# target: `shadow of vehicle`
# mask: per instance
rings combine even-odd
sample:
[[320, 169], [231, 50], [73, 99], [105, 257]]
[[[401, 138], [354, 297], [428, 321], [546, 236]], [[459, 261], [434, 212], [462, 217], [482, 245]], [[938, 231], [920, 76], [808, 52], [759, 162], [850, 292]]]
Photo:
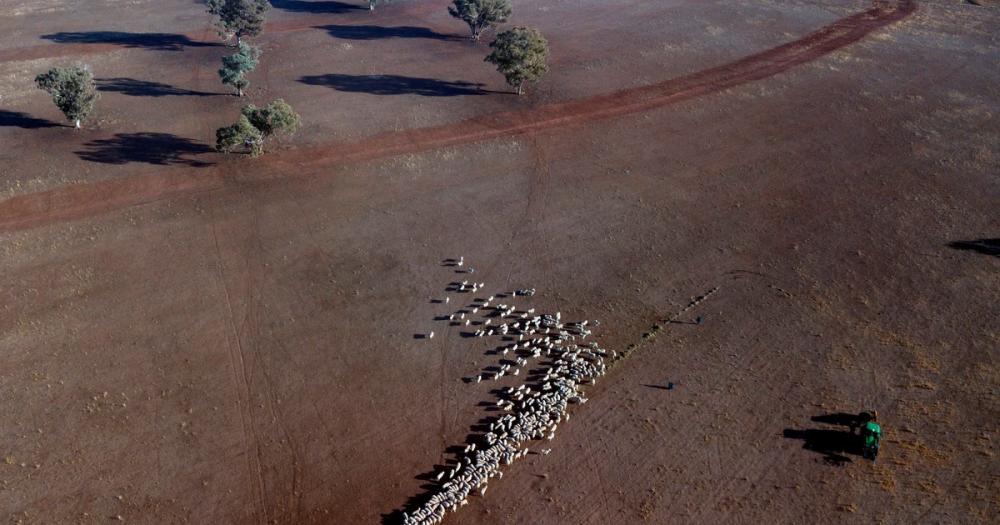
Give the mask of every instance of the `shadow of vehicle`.
[[458, 41], [470, 39], [452, 35], [438, 33], [427, 28], [412, 26], [404, 26], [386, 27], [367, 25], [334, 25], [317, 26], [314, 28], [325, 30], [334, 38], [353, 40], [372, 40], [396, 38], [417, 38], [447, 41]]
[[365, 6], [350, 4], [343, 2], [331, 0], [308, 1], [306, 0], [271, 0], [272, 7], [288, 11], [297, 12], [302, 12], [316, 14], [332, 14], [345, 13], [360, 10], [368, 10], [367, 3]]
[[220, 94], [195, 91], [179, 88], [166, 84], [129, 78], [119, 77], [120, 78], [97, 79], [97, 90], [105, 92], [115, 92], [130, 96], [143, 97], [186, 96], [215, 96]]
[[962, 241], [953, 241], [948, 244], [949, 247], [957, 250], [972, 251], [982, 254], [996, 256], [1000, 257], [1000, 238], [995, 238], [991, 239], [985, 238], [976, 240]]
[[108, 164], [144, 163], [163, 166], [170, 165], [183, 165], [193, 167], [209, 167], [212, 163], [184, 157], [186, 156], [210, 153], [214, 151], [211, 147], [188, 139], [165, 133], [144, 132], [140, 133], [118, 134], [112, 138], [95, 140], [84, 145], [85, 150], [74, 152], [83, 160]]
[[849, 430], [827, 429], [822, 428], [812, 429], [784, 429], [783, 436], [787, 439], [799, 439], [804, 441], [803, 448], [819, 453], [824, 455], [824, 462], [835, 465], [840, 465], [852, 461], [847, 455], [863, 456], [863, 441], [861, 435], [857, 432], [869, 419], [866, 413], [855, 414], [840, 412], [814, 416], [810, 419], [815, 422], [845, 427]]
[[112, 31], [93, 31], [91, 32], [61, 32], [42, 35], [40, 38], [58, 43], [75, 44], [113, 44], [129, 48], [142, 48], [154, 50], [179, 51], [186, 47], [218, 47], [224, 45], [219, 43], [194, 41], [186, 36], [180, 34], [160, 33], [139, 33]]
[[361, 75], [327, 74], [326, 75], [306, 76], [300, 78], [299, 82], [310, 85], [329, 87], [340, 91], [381, 95], [403, 95], [410, 94], [434, 97], [443, 97], [473, 95], [484, 95], [490, 93], [482, 88], [483, 84], [460, 81], [445, 81], [433, 79], [409, 77], [394, 75]]
[[864, 424], [867, 420], [862, 418], [861, 414], [853, 414], [840, 412], [816, 416], [814, 416], [810, 419], [815, 422], [849, 427], [852, 431]]
[[841, 465], [852, 461], [846, 454], [861, 456], [862, 452], [861, 441], [859, 436], [848, 431], [825, 429], [807, 429], [803, 430], [791, 429], [784, 429], [783, 436], [787, 439], [799, 439], [804, 441], [803, 448], [824, 455], [824, 462], [834, 465]]
[[17, 127], [27, 129], [35, 129], [49, 127], [61, 127], [61, 125], [47, 120], [32, 117], [24, 113], [2, 110], [0, 110], [0, 127]]

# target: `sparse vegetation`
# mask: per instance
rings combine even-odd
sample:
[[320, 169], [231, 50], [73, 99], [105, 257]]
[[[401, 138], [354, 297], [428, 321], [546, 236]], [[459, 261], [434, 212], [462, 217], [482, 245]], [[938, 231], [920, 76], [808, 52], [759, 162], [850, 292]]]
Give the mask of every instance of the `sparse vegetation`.
[[271, 7], [268, 0], [207, 0], [207, 9], [209, 13], [218, 17], [217, 24], [221, 36], [226, 39], [236, 36], [238, 46], [244, 37], [252, 37], [258, 35], [262, 31], [266, 14]]
[[511, 14], [512, 8], [509, 0], [453, 0], [453, 5], [448, 7], [448, 11], [450, 15], [463, 21], [469, 26], [473, 40], [478, 42], [483, 32], [497, 24], [505, 22]]
[[522, 95], [524, 91], [524, 85], [529, 82], [535, 82], [548, 71], [547, 60], [549, 52], [547, 42], [540, 32], [532, 28], [518, 27], [501, 33], [490, 46], [493, 50], [484, 60], [496, 65], [498, 71], [505, 76], [507, 82], [511, 87], [516, 87], [518, 95]]
[[242, 109], [240, 117], [237, 122], [230, 126], [218, 129], [216, 133], [216, 150], [226, 153], [230, 153], [242, 147], [246, 149], [251, 156], [257, 156], [263, 153], [265, 140], [272, 135], [281, 134], [292, 135], [300, 125], [300, 117], [284, 100], [278, 99], [264, 107], [258, 108], [252, 104], [246, 106]]
[[222, 82], [227, 85], [231, 85], [237, 90], [237, 95], [242, 97], [246, 88], [250, 84], [245, 76], [257, 66], [261, 52], [258, 47], [241, 42], [238, 46], [238, 50], [235, 54], [222, 57], [222, 67], [218, 72]]
[[84, 66], [61, 68], [57, 67], [37, 76], [35, 80], [37, 86], [52, 95], [53, 100], [56, 105], [69, 121], [73, 122], [75, 128], [81, 128], [81, 122], [89, 116], [100, 96], [96, 89], [94, 78], [88, 67]]
[[245, 147], [253, 157], [262, 153], [263, 149], [262, 143], [263, 139], [261, 132], [253, 126], [245, 116], [241, 115], [236, 123], [230, 126], [219, 128], [216, 132], [216, 149], [221, 152], [230, 153], [241, 147]]

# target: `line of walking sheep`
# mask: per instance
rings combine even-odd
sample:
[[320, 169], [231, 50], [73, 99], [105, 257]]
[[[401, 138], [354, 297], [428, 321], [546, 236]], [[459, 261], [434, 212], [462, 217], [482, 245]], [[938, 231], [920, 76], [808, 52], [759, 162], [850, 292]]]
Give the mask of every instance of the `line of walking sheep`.
[[[511, 351], [522, 353], [512, 362], [504, 363], [488, 379], [498, 380], [507, 375], [515, 375], [528, 366], [530, 358], [540, 358], [544, 354], [549, 361], [540, 369], [537, 381], [499, 390], [497, 407], [507, 412], [489, 425], [487, 432], [465, 447], [456, 465], [437, 473], [435, 478], [440, 484], [424, 504], [402, 515], [404, 525], [428, 525], [440, 523], [448, 512], [453, 512], [466, 505], [471, 494], [485, 495], [489, 479], [503, 477], [502, 467], [529, 453], [528, 443], [534, 440], [552, 440], [560, 422], [569, 419], [569, 404], [581, 404], [587, 401], [580, 388], [585, 384], [592, 384], [608, 370], [604, 359], [610, 354], [594, 342], [584, 345], [578, 343], [591, 334], [588, 321], [563, 323], [560, 313], [535, 315], [534, 309], [519, 311], [506, 304], [491, 304], [498, 296], [491, 296], [475, 302], [470, 311], [461, 311], [451, 317], [452, 325], [470, 324], [466, 314], [481, 314], [489, 317], [473, 335], [480, 337], [501, 337], [508, 341], [499, 352], [505, 355]], [[511, 292], [510, 297], [535, 295], [534, 288]], [[467, 290], [467, 282], [451, 287], [450, 291], [463, 292]], [[478, 383], [487, 377], [481, 374], [473, 380]], [[464, 263], [464, 257], [453, 261], [459, 266]], [[477, 283], [476, 289], [482, 288], [483, 283]], [[546, 454], [550, 451], [544, 448], [540, 453]]]

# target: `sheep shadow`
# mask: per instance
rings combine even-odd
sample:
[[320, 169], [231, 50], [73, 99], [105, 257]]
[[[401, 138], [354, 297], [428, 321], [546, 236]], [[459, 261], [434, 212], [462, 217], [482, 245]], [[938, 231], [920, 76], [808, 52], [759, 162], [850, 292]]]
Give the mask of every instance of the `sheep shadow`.
[[445, 41], [460, 41], [469, 39], [453, 35], [439, 33], [424, 27], [408, 26], [401, 26], [385, 27], [369, 25], [332, 25], [316, 26], [314, 28], [325, 30], [334, 38], [350, 40], [373, 40], [397, 38], [415, 38]]
[[444, 81], [435, 79], [411, 77], [395, 75], [363, 75], [327, 74], [325, 75], [303, 76], [298, 81], [308, 85], [328, 87], [340, 91], [356, 93], [364, 93], [376, 95], [415, 95], [431, 97], [445, 97], [475, 95], [484, 95], [491, 92], [482, 89], [483, 84], [460, 81]]
[[[408, 498], [401, 507], [381, 515], [381, 524], [403, 524], [405, 514], [413, 512], [427, 503], [451, 478], [446, 474], [475, 452], [466, 452], [467, 447], [474, 445], [480, 449], [489, 445], [486, 435], [490, 430], [490, 425], [500, 420], [507, 412], [497, 401], [503, 400], [509, 403], [516, 401], [514, 387], [500, 382], [496, 375], [503, 365], [513, 366], [517, 364], [516, 358], [517, 354], [528, 356], [530, 351], [514, 351], [515, 356], [500, 358], [495, 364], [485, 366], [480, 375], [480, 382], [468, 377], [463, 379], [464, 383], [482, 382], [482, 372], [493, 375], [494, 386], [488, 390], [489, 397], [476, 403], [481, 416], [468, 430], [461, 444], [451, 445], [444, 450], [444, 457], [429, 470], [416, 475], [415, 479], [422, 482], [419, 488], [421, 492]], [[523, 365], [523, 379], [514, 382], [528, 387], [534, 391], [541, 391], [546, 375], [555, 365], [555, 358], [547, 354], [530, 364]], [[457, 314], [466, 314], [469, 318], [493, 316], [497, 315], [496, 306], [460, 305], [453, 311]], [[457, 293], [456, 288], [462, 284], [454, 281], [447, 284], [446, 292]], [[505, 344], [486, 351], [486, 355], [498, 355], [500, 350], [509, 346]], [[459, 330], [458, 336], [464, 338], [474, 338], [476, 333]], [[441, 264], [447, 266], [457, 265], [458, 259], [444, 259]], [[438, 315], [434, 317], [435, 321], [449, 321], [452, 315]], [[474, 298], [473, 303], [487, 302], [485, 298]], [[464, 325], [464, 321], [448, 323], [452, 325]], [[444, 302], [436, 299], [431, 302], [438, 305]], [[504, 297], [510, 294], [495, 294], [494, 297]], [[505, 340], [514, 338], [501, 337]]]
[[271, 0], [271, 4], [273, 8], [294, 12], [300, 12], [316, 14], [339, 14], [362, 10], [368, 11], [367, 7], [331, 0], [310, 1], [302, 0]]
[[[404, 514], [411, 513], [428, 502], [439, 491], [443, 483], [448, 482], [448, 478], [438, 479], [441, 473], [460, 464], [469, 453], [465, 452], [467, 446], [474, 444], [478, 447], [488, 446], [485, 436], [491, 424], [499, 421], [503, 414], [495, 401], [500, 399], [509, 400], [513, 398], [499, 386], [488, 391], [492, 397], [490, 401], [481, 401], [475, 405], [482, 410], [483, 415], [475, 424], [471, 425], [461, 445], [453, 445], [446, 448], [444, 452], [448, 457], [428, 471], [416, 475], [414, 479], [425, 482], [419, 488], [421, 492], [408, 498], [401, 507], [387, 513], [381, 514], [381, 524], [386, 525], [403, 524]], [[527, 372], [523, 384], [535, 390], [540, 389], [544, 371], [555, 365], [551, 359], [543, 359]]]
[[984, 238], [982, 239], [963, 241], [955, 241], [948, 243], [948, 246], [953, 249], [967, 251], [971, 251], [986, 255], [1000, 257], [1000, 238]]
[[217, 96], [217, 93], [194, 91], [156, 82], [139, 80], [130, 78], [118, 77], [119, 78], [97, 79], [97, 90], [105, 92], [116, 92], [127, 96], [144, 97], [187, 96]]
[[61, 32], [42, 35], [40, 38], [58, 43], [73, 44], [113, 44], [129, 48], [140, 48], [164, 51], [179, 51], [187, 47], [218, 47], [224, 45], [219, 43], [195, 41], [181, 34], [159, 33], [141, 33], [110, 31], [93, 31], [89, 32]]
[[205, 167], [213, 164], [186, 157], [208, 153], [215, 151], [211, 147], [192, 140], [165, 133], [143, 132], [141, 133], [119, 133], [112, 138], [94, 140], [84, 145], [85, 150], [75, 152], [82, 160], [106, 164], [144, 163], [162, 166], [173, 165], [182, 165], [192, 167]]
[[66, 127], [47, 120], [35, 118], [24, 113], [2, 110], [0, 110], [0, 127], [16, 127], [26, 129], [36, 129], [50, 127]]

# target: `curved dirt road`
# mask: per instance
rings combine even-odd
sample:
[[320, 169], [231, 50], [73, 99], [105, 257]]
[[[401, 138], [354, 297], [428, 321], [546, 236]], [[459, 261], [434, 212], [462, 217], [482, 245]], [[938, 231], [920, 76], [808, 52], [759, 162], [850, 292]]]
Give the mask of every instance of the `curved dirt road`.
[[[499, 113], [441, 126], [383, 133], [355, 143], [335, 144], [292, 149], [275, 154], [261, 161], [275, 167], [298, 167], [350, 163], [546, 130], [653, 109], [777, 75], [794, 67], [817, 59], [860, 40], [871, 33], [908, 17], [917, 10], [916, 0], [900, 0], [893, 2], [876, 2], [872, 8], [839, 20], [795, 41], [747, 57], [731, 63], [667, 81], [568, 102], [552, 104], [530, 110]], [[11, 198], [0, 203], [0, 230], [7, 231], [29, 228], [64, 220], [76, 219], [130, 206], [144, 204], [184, 193], [219, 189], [225, 185], [225, 162], [220, 169], [206, 173], [177, 175], [144, 175], [123, 179], [76, 185]], [[241, 182], [262, 177], [247, 176]]]

